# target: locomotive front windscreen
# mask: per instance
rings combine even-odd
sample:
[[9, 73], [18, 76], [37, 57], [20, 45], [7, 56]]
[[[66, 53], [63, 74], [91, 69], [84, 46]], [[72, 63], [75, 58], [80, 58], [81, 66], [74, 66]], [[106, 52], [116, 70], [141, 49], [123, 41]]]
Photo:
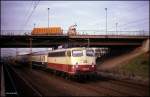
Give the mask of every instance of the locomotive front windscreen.
[[72, 52], [72, 56], [75, 57], [79, 57], [83, 56], [83, 51], [81, 50], [73, 50]]

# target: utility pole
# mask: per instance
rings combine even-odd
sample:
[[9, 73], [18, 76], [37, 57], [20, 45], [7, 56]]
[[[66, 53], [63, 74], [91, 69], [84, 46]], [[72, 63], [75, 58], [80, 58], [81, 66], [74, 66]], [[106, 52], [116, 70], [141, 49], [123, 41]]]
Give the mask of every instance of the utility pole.
[[17, 61], [18, 52], [18, 48], [16, 48], [16, 59]]
[[116, 35], [118, 35], [118, 33], [117, 29], [118, 23], [116, 23]]
[[29, 66], [31, 70], [32, 68], [32, 59], [31, 61], [32, 57], [32, 39], [33, 38], [29, 37], [30, 45], [30, 63]]
[[88, 37], [88, 48], [90, 45], [90, 39]]
[[35, 25], [36, 25], [34, 22], [34, 27], [35, 29]]
[[47, 48], [47, 54], [49, 52], [49, 48]]
[[106, 36], [107, 34], [107, 8], [105, 8], [106, 14]]
[[48, 28], [49, 26], [49, 9], [51, 8], [48, 8]]

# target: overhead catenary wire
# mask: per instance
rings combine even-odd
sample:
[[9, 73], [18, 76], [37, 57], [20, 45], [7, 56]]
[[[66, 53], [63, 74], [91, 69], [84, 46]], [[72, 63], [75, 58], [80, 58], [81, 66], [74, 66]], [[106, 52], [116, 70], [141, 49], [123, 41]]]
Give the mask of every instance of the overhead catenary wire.
[[37, 4], [36, 2], [33, 8], [33, 9], [28, 17], [26, 23], [25, 21], [25, 26], [29, 21], [36, 8], [39, 3], [39, 0]]
[[[28, 18], [29, 13], [30, 15], [30, 11], [33, 7], [32, 6], [34, 5], [34, 1], [32, 1], [27, 10], [27, 11], [24, 16], [24, 19]], [[21, 31], [23, 27], [24, 28], [26, 20], [25, 20], [23, 24], [21, 26], [20, 24], [20, 29]], [[27, 25], [26, 24], [26, 26], [27, 26]]]
[[[122, 24], [118, 25], [119, 28], [127, 27], [131, 26], [129, 27], [133, 27], [134, 26], [135, 28], [135, 25], [139, 24], [137, 25], [142, 24], [144, 24], [142, 23], [148, 22], [148, 18], [144, 18], [142, 19], [132, 21]], [[110, 27], [109, 30], [113, 29], [115, 27]]]
[[31, 13], [30, 12], [34, 5], [34, 1], [32, 1], [30, 5], [32, 7], [28, 7], [27, 13], [25, 13], [25, 18], [29, 16], [27, 15]]
[[[137, 28], [138, 26], [138, 29], [140, 25], [141, 26], [144, 24], [148, 23], [148, 21], [143, 21], [139, 22], [134, 22], [125, 26], [118, 26], [123, 29], [129, 28], [133, 27], [132, 28], [136, 27]], [[141, 27], [140, 26], [140, 28], [141, 28]]]
[[143, 18], [143, 19], [131, 21], [121, 25], [119, 26], [124, 26], [129, 25], [140, 22], [147, 21], [148, 21], [148, 18]]
[[[126, 29], [134, 29], [136, 26], [136, 28], [139, 27], [141, 27], [137, 29], [141, 30], [145, 30], [140, 26], [143, 24], [145, 24], [145, 22], [142, 23], [130, 26], [121, 27], [119, 28]], [[149, 27], [149, 25], [145, 26], [142, 27]]]
[[[123, 5], [119, 4], [119, 6], [127, 6], [127, 7], [126, 11], [127, 9], [128, 12], [135, 11], [136, 8], [136, 12], [140, 10], [139, 9], [143, 8], [144, 7], [148, 7], [144, 5], [146, 4], [142, 4], [138, 6], [132, 8], [132, 9], [128, 7], [128, 5], [124, 4]], [[97, 23], [92, 26], [94, 26], [100, 24], [98, 23]], [[110, 9], [110, 11], [111, 11], [111, 10]], [[116, 22], [117, 22], [117, 21], [116, 20]]]
[[27, 19], [24, 24], [24, 26], [25, 28], [28, 23], [31, 17], [38, 5], [40, 1], [36, 1], [38, 2], [35, 1], [35, 5], [34, 3], [33, 9], [27, 18]]
[[[143, 4], [138, 6], [131, 8], [133, 9], [127, 9], [129, 8], [125, 9], [129, 11], [127, 12], [135, 11], [136, 8], [136, 12], [140, 10], [139, 9], [143, 8], [144, 7], [148, 7], [144, 5], [146, 4]], [[124, 24], [118, 25], [121, 26], [125, 26], [130, 24], [131, 25], [133, 23], [140, 22], [138, 21], [150, 20], [148, 18], [144, 18], [142, 19], [133, 21], [129, 22], [128, 22]], [[108, 30], [113, 29], [115, 25], [113, 27], [109, 27]], [[115, 21], [119, 23], [119, 21], [119, 20], [117, 21]], [[120, 4], [120, 6], [121, 6], [121, 5]], [[124, 5], [123, 4], [123, 6], [124, 6]], [[126, 16], [127, 16], [127, 15], [126, 14]], [[115, 23], [114, 22], [114, 24], [115, 24]]]

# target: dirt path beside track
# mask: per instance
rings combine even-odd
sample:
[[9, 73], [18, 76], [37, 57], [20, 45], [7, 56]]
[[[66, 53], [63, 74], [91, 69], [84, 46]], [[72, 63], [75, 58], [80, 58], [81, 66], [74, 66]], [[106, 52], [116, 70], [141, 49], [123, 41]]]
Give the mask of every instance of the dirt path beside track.
[[140, 49], [142, 48], [138, 48], [126, 54], [121, 55], [113, 58], [111, 59], [109, 59], [105, 61], [101, 64], [97, 64], [97, 69], [101, 71], [103, 70], [107, 70], [111, 69], [116, 66], [121, 65], [121, 63], [125, 63], [138, 56], [144, 53], [145, 52]]

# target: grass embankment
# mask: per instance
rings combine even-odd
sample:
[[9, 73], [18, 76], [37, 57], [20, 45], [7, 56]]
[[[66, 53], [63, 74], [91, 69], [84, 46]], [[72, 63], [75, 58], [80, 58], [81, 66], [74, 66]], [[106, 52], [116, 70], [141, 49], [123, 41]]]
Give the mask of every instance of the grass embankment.
[[150, 64], [149, 57], [150, 57], [149, 52], [147, 53], [145, 53], [135, 58], [130, 60], [123, 63], [117, 67], [115, 67], [111, 70], [117, 72], [119, 72], [121, 74], [129, 75], [130, 77], [130, 75], [135, 76], [141, 77], [143, 79], [148, 79], [149, 77], [149, 62]]
[[122, 71], [129, 74], [134, 74], [135, 76], [139, 76], [145, 79], [145, 78], [148, 79], [149, 77], [149, 63], [150, 63], [149, 59], [150, 55], [149, 57], [149, 52], [147, 53], [145, 53], [127, 62], [122, 63], [122, 65], [120, 65], [119, 70], [120, 71]]

